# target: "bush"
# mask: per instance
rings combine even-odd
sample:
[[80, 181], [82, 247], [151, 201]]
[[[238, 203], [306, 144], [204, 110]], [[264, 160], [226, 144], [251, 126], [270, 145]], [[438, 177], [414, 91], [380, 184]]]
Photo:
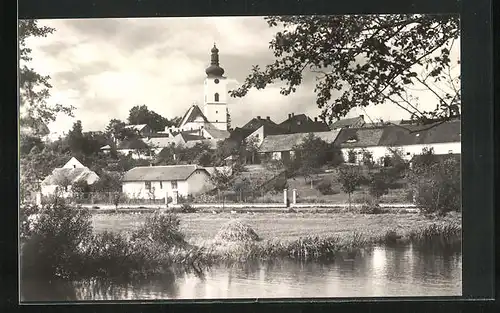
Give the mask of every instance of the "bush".
[[196, 213], [198, 210], [189, 204], [187, 203], [183, 203], [180, 208], [177, 209], [177, 208], [172, 209], [172, 212], [177, 213]]
[[424, 213], [434, 213], [445, 214], [450, 211], [461, 211], [461, 169], [459, 160], [449, 158], [441, 162], [435, 163], [430, 166], [422, 167], [415, 167], [408, 173], [409, 187], [415, 196], [416, 203], [422, 207]]
[[322, 180], [316, 187], [316, 189], [322, 193], [324, 195], [329, 195], [333, 194], [332, 185], [333, 184], [329, 181]]
[[369, 192], [373, 197], [378, 198], [382, 197], [384, 195], [388, 194], [389, 190], [389, 182], [390, 180], [388, 176], [387, 178], [386, 172], [382, 171], [381, 172], [372, 174], [370, 178]]
[[284, 178], [279, 178], [275, 180], [274, 180], [272, 184], [272, 192], [275, 193], [279, 193], [283, 192], [284, 189], [288, 188], [288, 183], [286, 179]]
[[147, 217], [144, 223], [136, 232], [132, 234], [132, 239], [148, 239], [166, 248], [177, 247], [185, 247], [187, 244], [184, 237], [180, 230], [180, 221], [179, 217], [173, 214], [163, 214], [156, 212], [152, 215]]
[[82, 209], [75, 209], [69, 208], [63, 201], [59, 201], [40, 209], [37, 222], [33, 224], [30, 232], [22, 234], [25, 229], [21, 228], [21, 237], [25, 239], [22, 243], [21, 253], [22, 273], [27, 276], [44, 277], [55, 277], [70, 278], [79, 274], [84, 260], [79, 247], [90, 240], [92, 235], [91, 216], [88, 210]]

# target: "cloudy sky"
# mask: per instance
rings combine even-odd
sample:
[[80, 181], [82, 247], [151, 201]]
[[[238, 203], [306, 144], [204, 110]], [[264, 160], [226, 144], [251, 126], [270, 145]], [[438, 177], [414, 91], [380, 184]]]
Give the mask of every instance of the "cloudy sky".
[[[61, 116], [49, 127], [51, 131], [59, 133], [69, 130], [76, 119], [82, 120], [84, 130], [102, 130], [111, 118], [127, 119], [129, 109], [136, 105], [146, 104], [150, 109], [168, 118], [180, 116], [195, 102], [203, 104], [203, 81], [206, 75], [204, 71], [210, 61], [210, 51], [215, 41], [220, 51], [220, 62], [229, 80], [229, 88], [233, 89], [242, 82], [254, 64], [265, 65], [273, 61], [272, 52], [269, 48], [269, 42], [277, 29], [270, 29], [261, 17], [211, 17], [207, 18], [91, 19], [69, 20], [41, 20], [38, 24], [53, 27], [57, 30], [47, 37], [29, 41], [28, 45], [33, 49], [31, 66], [42, 74], [51, 76], [53, 85], [51, 102], [76, 106], [75, 119]], [[306, 81], [293, 95], [281, 96], [277, 86], [270, 86], [261, 91], [253, 90], [243, 99], [231, 99], [229, 106], [233, 126], [241, 126], [253, 116], [269, 116], [278, 123], [286, 119], [288, 113], [305, 113], [312, 117], [317, 116], [320, 112], [315, 103], [314, 87], [315, 81]], [[348, 115], [368, 114], [371, 118], [395, 119], [408, 118], [401, 110], [395, 109], [392, 103], [369, 108], [364, 112], [355, 110]], [[458, 59], [459, 45], [455, 45], [451, 60]]]

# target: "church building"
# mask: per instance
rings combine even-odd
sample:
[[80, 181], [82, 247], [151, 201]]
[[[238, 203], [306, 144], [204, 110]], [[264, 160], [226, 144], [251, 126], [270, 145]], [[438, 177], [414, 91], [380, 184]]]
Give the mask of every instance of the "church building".
[[206, 132], [212, 132], [216, 131], [219, 137], [228, 137], [229, 135], [227, 124], [228, 104], [227, 80], [224, 74], [224, 70], [219, 64], [219, 51], [215, 44], [211, 51], [211, 64], [205, 69], [206, 77], [204, 83], [204, 104], [202, 110], [197, 104], [190, 107], [183, 117], [178, 127], [178, 131], [183, 132], [196, 132], [202, 134]]

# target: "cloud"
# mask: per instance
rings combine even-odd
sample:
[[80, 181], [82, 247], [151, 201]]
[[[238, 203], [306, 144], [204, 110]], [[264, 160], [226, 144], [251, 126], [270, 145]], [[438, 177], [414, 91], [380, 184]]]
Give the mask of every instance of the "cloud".
[[[264, 66], [275, 60], [268, 45], [277, 29], [269, 27], [262, 17], [203, 17], [195, 18], [98, 19], [58, 20], [41, 20], [39, 24], [53, 27], [57, 30], [47, 37], [30, 39], [28, 43], [33, 50], [31, 66], [42, 74], [52, 76], [52, 97], [49, 102], [76, 106], [75, 119], [81, 120], [85, 130], [103, 129], [111, 118], [126, 119], [132, 106], [145, 104], [152, 110], [168, 118], [183, 115], [193, 102], [203, 103], [203, 81], [206, 75], [205, 70], [210, 61], [210, 51], [215, 41], [220, 51], [220, 61], [229, 80], [231, 89], [242, 83], [254, 64]], [[239, 99], [230, 98], [229, 108], [232, 116], [233, 126], [242, 126], [253, 116], [269, 116], [277, 122], [284, 120], [289, 112], [306, 113], [313, 117], [319, 114], [314, 93], [315, 75], [307, 73], [302, 84], [295, 93], [288, 96], [280, 95], [278, 83], [263, 90], [252, 90], [246, 97]], [[381, 105], [367, 109], [372, 116], [402, 115], [390, 105]], [[71, 126], [74, 119], [58, 117], [57, 121], [49, 126], [54, 131], [65, 131]], [[360, 114], [359, 110], [352, 110], [351, 115]]]

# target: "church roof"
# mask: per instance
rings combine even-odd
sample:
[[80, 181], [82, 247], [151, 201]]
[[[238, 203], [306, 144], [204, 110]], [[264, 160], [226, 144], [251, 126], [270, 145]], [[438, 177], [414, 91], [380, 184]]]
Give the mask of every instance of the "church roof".
[[213, 138], [218, 139], [222, 139], [229, 138], [230, 136], [230, 132], [226, 130], [221, 130], [215, 127], [213, 124], [209, 123], [205, 123], [204, 126], [204, 128]]
[[224, 69], [223, 68], [219, 66], [219, 57], [218, 53], [219, 51], [214, 43], [214, 47], [211, 50], [211, 63], [209, 67], [205, 71], [208, 77], [222, 77], [224, 73]]
[[178, 126], [180, 129], [184, 124], [195, 121], [198, 116], [202, 117], [205, 123], [208, 123], [208, 120], [201, 110], [198, 105], [193, 105], [185, 114], [180, 123]]

